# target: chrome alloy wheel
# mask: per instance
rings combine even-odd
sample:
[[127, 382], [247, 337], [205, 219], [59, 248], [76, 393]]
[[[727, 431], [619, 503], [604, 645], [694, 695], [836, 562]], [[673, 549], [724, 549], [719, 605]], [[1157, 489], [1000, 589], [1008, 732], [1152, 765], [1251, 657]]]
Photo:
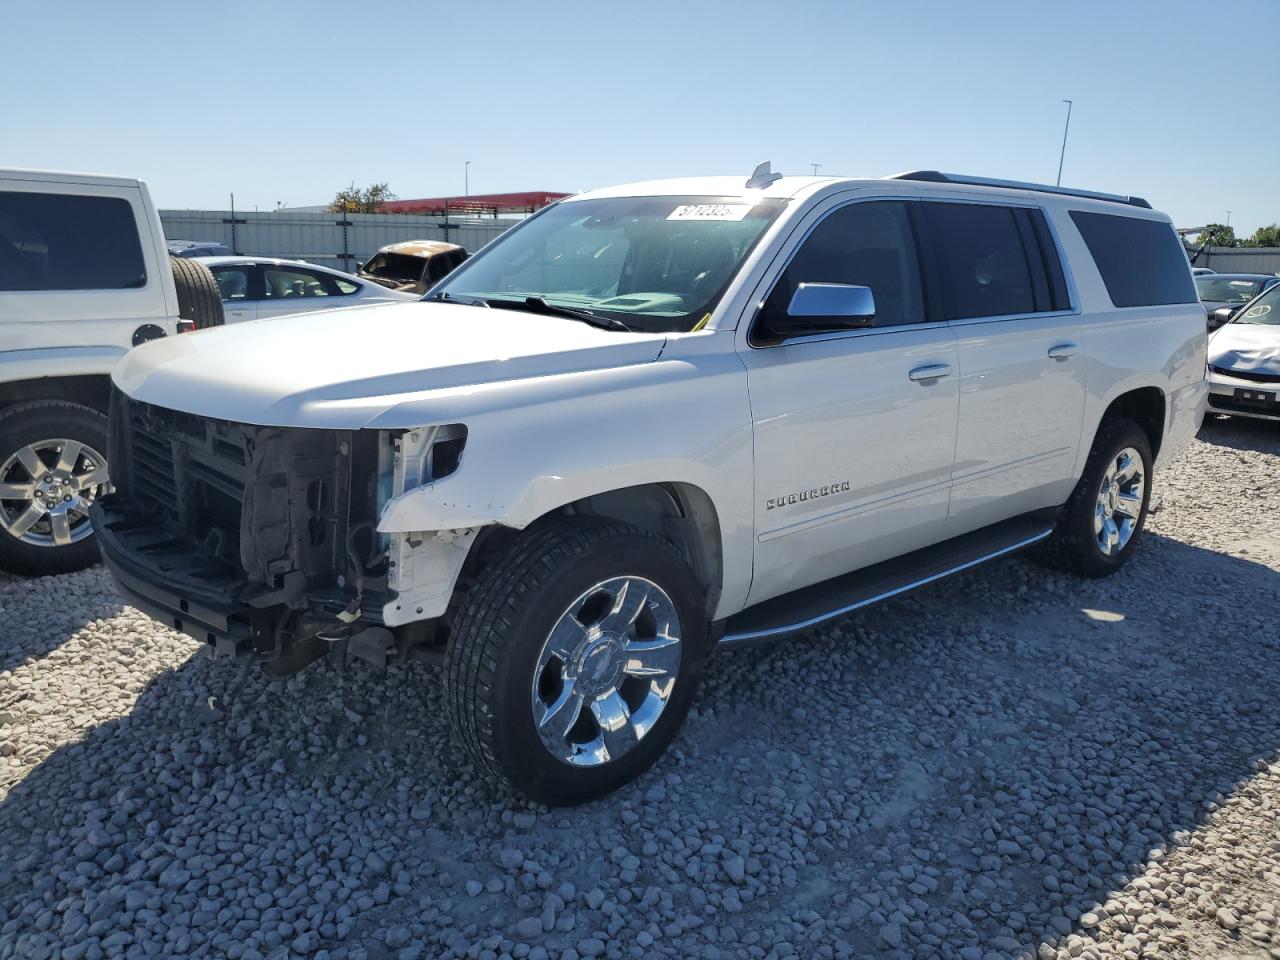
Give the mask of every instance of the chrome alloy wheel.
[[1099, 549], [1104, 556], [1112, 556], [1120, 552], [1132, 537], [1141, 516], [1145, 487], [1142, 458], [1134, 447], [1125, 447], [1114, 458], [1104, 474], [1096, 502], [1094, 528]]
[[25, 445], [0, 465], [0, 526], [10, 535], [24, 543], [40, 547], [60, 547], [78, 542], [92, 535], [88, 512], [90, 504], [110, 489], [106, 457], [85, 443], [69, 439], [49, 439]]
[[595, 766], [613, 761], [630, 751], [653, 728], [672, 696], [681, 663], [681, 624], [673, 602], [663, 589], [645, 578], [626, 576], [599, 582], [581, 594], [559, 618], [544, 643], [535, 668], [532, 687], [533, 720], [542, 744], [557, 760], [575, 766]]

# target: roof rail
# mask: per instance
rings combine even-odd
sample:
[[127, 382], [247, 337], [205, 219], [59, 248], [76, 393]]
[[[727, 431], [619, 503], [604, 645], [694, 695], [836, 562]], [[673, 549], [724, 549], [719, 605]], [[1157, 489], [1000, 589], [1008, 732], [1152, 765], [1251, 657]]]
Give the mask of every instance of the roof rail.
[[1033, 191], [1119, 203], [1151, 210], [1151, 204], [1141, 197], [1120, 195], [1025, 182], [976, 177], [944, 173], [931, 170], [917, 170], [892, 175], [884, 179], [897, 179], [930, 182], [985, 186], [1007, 189]]

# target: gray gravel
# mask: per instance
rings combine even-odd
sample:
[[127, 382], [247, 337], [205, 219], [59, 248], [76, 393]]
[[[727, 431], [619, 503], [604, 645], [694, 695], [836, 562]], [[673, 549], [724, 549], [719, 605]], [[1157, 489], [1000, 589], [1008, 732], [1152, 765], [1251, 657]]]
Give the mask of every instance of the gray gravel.
[[565, 812], [527, 806], [477, 774], [447, 733], [437, 668], [332, 673], [320, 665], [283, 684], [207, 654], [121, 604], [101, 569], [36, 582], [0, 579], [0, 958], [207, 957], [425, 958], [746, 957], [761, 958], [1280, 957], [1280, 426], [1225, 422], [1213, 425], [1157, 483], [1164, 500], [1134, 561], [1114, 579], [1083, 583], [1014, 559], [953, 579], [772, 649], [717, 656], [683, 737], [650, 775], [604, 802]]

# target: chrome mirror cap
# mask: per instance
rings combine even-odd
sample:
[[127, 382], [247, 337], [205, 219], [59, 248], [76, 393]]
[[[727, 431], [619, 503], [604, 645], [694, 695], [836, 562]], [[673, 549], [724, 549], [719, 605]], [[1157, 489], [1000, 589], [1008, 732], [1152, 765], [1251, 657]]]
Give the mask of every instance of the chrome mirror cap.
[[867, 286], [833, 283], [801, 282], [792, 297], [787, 310], [788, 316], [794, 318], [821, 318], [839, 322], [843, 325], [854, 325], [870, 326], [876, 311], [873, 291]]

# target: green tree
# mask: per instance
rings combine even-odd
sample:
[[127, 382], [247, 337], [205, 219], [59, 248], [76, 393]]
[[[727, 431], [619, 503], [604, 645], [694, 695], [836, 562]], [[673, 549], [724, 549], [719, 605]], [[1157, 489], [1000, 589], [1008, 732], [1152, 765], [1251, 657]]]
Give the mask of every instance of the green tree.
[[1241, 246], [1258, 247], [1280, 247], [1280, 224], [1274, 224], [1259, 227], [1251, 237], [1242, 242]]
[[1233, 229], [1230, 225], [1216, 224], [1209, 224], [1199, 233], [1198, 244], [1214, 247], [1234, 247], [1239, 246], [1239, 241], [1236, 237]]
[[329, 206], [330, 212], [361, 213], [376, 213], [383, 212], [386, 201], [396, 199], [396, 195], [390, 190], [386, 182], [372, 184], [361, 190], [352, 182], [350, 186], [339, 191]]

